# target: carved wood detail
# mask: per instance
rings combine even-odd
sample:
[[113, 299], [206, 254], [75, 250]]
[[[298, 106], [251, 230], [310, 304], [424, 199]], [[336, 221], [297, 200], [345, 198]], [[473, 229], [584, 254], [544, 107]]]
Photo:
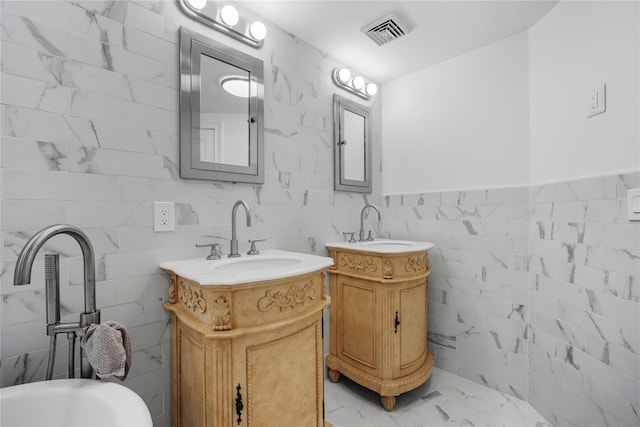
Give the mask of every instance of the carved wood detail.
[[213, 331], [223, 331], [232, 329], [231, 320], [231, 310], [229, 301], [224, 296], [220, 296], [215, 300], [212, 308], [213, 320]]
[[393, 279], [394, 275], [393, 262], [391, 259], [385, 259], [383, 263], [383, 278], [386, 279]]
[[428, 259], [426, 254], [422, 256], [414, 257], [409, 257], [406, 262], [404, 267], [406, 272], [417, 272], [426, 271], [428, 268]]
[[259, 311], [266, 312], [270, 310], [274, 307], [279, 307], [281, 312], [283, 312], [289, 309], [293, 310], [298, 305], [304, 305], [309, 300], [313, 300], [316, 295], [316, 291], [309, 282], [302, 287], [295, 285], [291, 286], [284, 294], [280, 291], [267, 290], [265, 296], [259, 299], [257, 304]]
[[336, 251], [334, 250], [330, 250], [329, 253], [329, 257], [333, 259], [333, 265], [328, 268], [331, 270], [335, 270], [337, 267], [337, 258]]
[[170, 284], [168, 292], [168, 299], [169, 303], [175, 304], [176, 300], [176, 282], [177, 278], [175, 274], [172, 273], [170, 276]]
[[207, 309], [207, 305], [205, 300], [203, 297], [203, 291], [199, 289], [195, 289], [187, 285], [183, 281], [180, 284], [180, 299], [187, 308], [194, 312], [198, 311], [201, 313], [205, 313]]
[[340, 259], [341, 265], [357, 271], [363, 271], [367, 270], [374, 273], [377, 269], [374, 259], [371, 257], [362, 257], [355, 255], [346, 254], [342, 254]]

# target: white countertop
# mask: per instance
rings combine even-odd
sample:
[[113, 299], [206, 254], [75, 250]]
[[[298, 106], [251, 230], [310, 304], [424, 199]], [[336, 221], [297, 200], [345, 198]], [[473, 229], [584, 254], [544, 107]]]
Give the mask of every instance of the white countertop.
[[235, 258], [223, 257], [218, 260], [209, 260], [202, 258], [163, 262], [159, 265], [162, 269], [171, 271], [180, 276], [205, 286], [226, 285], [232, 285], [287, 278], [312, 272], [318, 270], [327, 268], [333, 265], [333, 260], [328, 257], [277, 250], [264, 250], [258, 255], [248, 255], [244, 254]]
[[326, 248], [337, 249], [353, 249], [375, 253], [384, 254], [399, 254], [407, 252], [413, 252], [433, 249], [434, 244], [428, 242], [424, 242], [389, 239], [377, 239], [372, 241], [365, 241], [352, 243], [346, 242], [338, 242], [326, 244]]

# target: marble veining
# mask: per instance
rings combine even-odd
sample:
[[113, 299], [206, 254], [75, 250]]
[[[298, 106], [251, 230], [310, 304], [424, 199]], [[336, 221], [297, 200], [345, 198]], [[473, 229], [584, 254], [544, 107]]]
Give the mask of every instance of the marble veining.
[[526, 402], [434, 367], [431, 377], [425, 384], [410, 392], [400, 395], [393, 411], [387, 412], [381, 407], [378, 395], [343, 377], [338, 383], [325, 382], [325, 418], [336, 427], [374, 426], [387, 427], [460, 426], [476, 427], [487, 426], [551, 427], [552, 425]]
[[[170, 425], [169, 326], [167, 315], [159, 308], [167, 293], [168, 279], [156, 268], [161, 261], [206, 256], [193, 245], [214, 240], [227, 245], [232, 202], [244, 198], [254, 207], [255, 226], [239, 230], [241, 243], [250, 238], [267, 238], [262, 247], [326, 255], [324, 245], [358, 228], [357, 212], [367, 202], [383, 207], [383, 223], [367, 217], [367, 226], [379, 237], [432, 242], [428, 344], [439, 368], [471, 380], [459, 390], [436, 387], [420, 391], [409, 401], [432, 405], [427, 409], [406, 409], [390, 417], [371, 396], [341, 396], [341, 384], [327, 386], [327, 397], [340, 396], [358, 410], [345, 409], [346, 419], [334, 418], [337, 425], [471, 425], [537, 425], [512, 417], [513, 395], [529, 401], [552, 425], [640, 425], [640, 225], [626, 221], [626, 189], [640, 187], [640, 173], [634, 172], [526, 187], [380, 195], [380, 174], [375, 174], [373, 195], [333, 193], [332, 132], [332, 84], [328, 71], [343, 64], [270, 24], [265, 45], [259, 51], [244, 47], [183, 16], [174, 1], [70, 1], [2, 1], [2, 192], [1, 335], [1, 386], [43, 378], [48, 341], [43, 331], [43, 259], [37, 259], [33, 283], [23, 288], [12, 287], [13, 264], [21, 247], [34, 232], [50, 223], [69, 222], [87, 229], [96, 248], [98, 300], [105, 317], [128, 323], [137, 360], [126, 384], [146, 399], [157, 426]], [[265, 185], [259, 186], [180, 180], [178, 170], [178, 29], [184, 25], [265, 60]], [[66, 313], [81, 310], [81, 260], [77, 247], [61, 239], [46, 248], [62, 253], [61, 274]], [[152, 202], [168, 200], [176, 202], [177, 231], [168, 234], [152, 233]], [[473, 402], [476, 382], [502, 393], [498, 405], [472, 414], [459, 402]], [[374, 170], [381, 171], [379, 124], [376, 118], [373, 137]], [[56, 374], [64, 374], [63, 358], [58, 358]], [[377, 98], [372, 104], [374, 117], [380, 118]], [[336, 405], [327, 418], [341, 414]], [[485, 419], [492, 410], [500, 417]]]

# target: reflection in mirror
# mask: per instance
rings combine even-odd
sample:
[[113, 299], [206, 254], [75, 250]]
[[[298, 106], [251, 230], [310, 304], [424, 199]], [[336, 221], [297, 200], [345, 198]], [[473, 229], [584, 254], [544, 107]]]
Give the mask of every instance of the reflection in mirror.
[[188, 178], [255, 183], [264, 183], [263, 160], [263, 62], [182, 27], [180, 33], [181, 38], [180, 53], [181, 57], [180, 126], [180, 173], [182, 178]]
[[249, 73], [245, 70], [217, 60], [202, 53], [201, 58], [201, 93], [208, 95], [200, 97], [200, 160], [205, 162], [220, 163], [242, 166], [249, 166], [249, 127], [247, 121], [247, 116], [249, 109]]
[[346, 180], [365, 181], [365, 117], [345, 109], [343, 113], [344, 124], [343, 127], [343, 140], [344, 168], [343, 175]]
[[370, 109], [338, 95], [334, 95], [334, 138], [335, 142], [334, 159], [334, 190], [356, 192], [371, 193], [371, 160], [370, 121]]

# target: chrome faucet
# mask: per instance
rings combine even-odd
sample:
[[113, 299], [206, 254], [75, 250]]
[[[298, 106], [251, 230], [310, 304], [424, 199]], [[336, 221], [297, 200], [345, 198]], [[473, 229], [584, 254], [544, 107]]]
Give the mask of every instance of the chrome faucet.
[[[363, 207], [361, 211], [360, 226], [359, 237], [359, 241], [365, 241], [364, 219], [365, 211], [369, 208], [373, 208], [377, 213], [379, 223], [381, 220], [381, 215], [379, 210], [375, 205], [371, 204], [368, 204]], [[365, 240], [374, 240], [369, 233], [369, 237]]]
[[232, 234], [230, 244], [230, 252], [228, 257], [239, 257], [240, 255], [238, 251], [238, 242], [236, 232], [236, 216], [237, 210], [240, 205], [244, 206], [246, 213], [246, 224], [248, 227], [251, 226], [251, 220], [250, 209], [247, 203], [239, 199], [234, 205], [232, 211]]
[[[84, 312], [80, 314], [80, 322], [60, 323], [60, 311], [58, 271], [58, 256], [46, 254], [45, 259], [47, 319], [47, 334], [51, 335], [50, 359], [50, 364], [47, 375], [49, 380], [53, 369], [53, 362], [55, 351], [55, 338], [58, 333], [66, 333], [71, 344], [75, 344], [76, 333], [83, 335], [90, 324], [100, 322], [100, 311], [96, 309], [95, 278], [95, 257], [93, 248], [86, 234], [78, 228], [71, 225], [60, 224], [47, 227], [39, 231], [26, 243], [17, 259], [14, 277], [14, 286], [29, 284], [31, 280], [31, 271], [36, 255], [46, 241], [59, 234], [66, 234], [74, 238], [80, 246], [82, 251], [84, 264]], [[93, 378], [94, 372], [81, 347], [81, 378]], [[73, 377], [73, 363], [72, 352], [70, 347], [69, 377]], [[54, 355], [51, 355], [53, 349]]]

